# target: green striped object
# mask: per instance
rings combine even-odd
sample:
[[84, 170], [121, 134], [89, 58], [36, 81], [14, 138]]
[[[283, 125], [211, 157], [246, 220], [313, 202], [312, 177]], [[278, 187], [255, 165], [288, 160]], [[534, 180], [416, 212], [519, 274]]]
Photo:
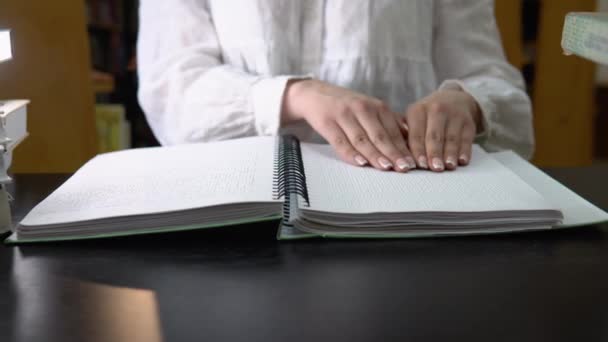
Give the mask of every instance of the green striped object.
[[600, 13], [574, 12], [567, 15], [565, 21], [562, 37], [562, 47], [566, 54], [574, 54], [579, 56], [601, 64], [608, 64], [608, 13]]

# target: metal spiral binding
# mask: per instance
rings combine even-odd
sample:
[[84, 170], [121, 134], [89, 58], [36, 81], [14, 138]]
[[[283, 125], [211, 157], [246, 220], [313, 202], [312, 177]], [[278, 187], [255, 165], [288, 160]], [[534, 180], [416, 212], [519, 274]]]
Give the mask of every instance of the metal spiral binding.
[[275, 150], [274, 181], [273, 182], [273, 194], [275, 199], [279, 199], [283, 198], [284, 202], [283, 209], [283, 219], [285, 225], [289, 221], [290, 211], [290, 195], [295, 194], [299, 195], [305, 202], [306, 207], [310, 205], [303, 162], [301, 156], [300, 144], [297, 138], [291, 135], [288, 135], [278, 138], [278, 146]]

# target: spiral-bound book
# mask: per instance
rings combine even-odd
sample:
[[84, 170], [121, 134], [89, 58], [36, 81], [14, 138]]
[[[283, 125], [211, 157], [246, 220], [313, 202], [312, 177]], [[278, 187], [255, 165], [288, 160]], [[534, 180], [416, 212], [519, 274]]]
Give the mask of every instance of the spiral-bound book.
[[[219, 227], [262, 221], [277, 222], [279, 239], [314, 237], [409, 237], [496, 233], [544, 229], [563, 226], [564, 210], [575, 219], [569, 225], [606, 220], [606, 214], [574, 194], [513, 154], [499, 160], [475, 145], [471, 165], [440, 174], [418, 169], [402, 174], [352, 166], [340, 161], [329, 145], [301, 143], [293, 136], [277, 137], [256, 137], [217, 142], [130, 150], [99, 155], [86, 164], [61, 186], [33, 209], [16, 227], [14, 233], [6, 242], [27, 242], [95, 238]], [[551, 196], [563, 196], [565, 202], [554, 202], [542, 192]], [[531, 180], [543, 186], [538, 192]]]

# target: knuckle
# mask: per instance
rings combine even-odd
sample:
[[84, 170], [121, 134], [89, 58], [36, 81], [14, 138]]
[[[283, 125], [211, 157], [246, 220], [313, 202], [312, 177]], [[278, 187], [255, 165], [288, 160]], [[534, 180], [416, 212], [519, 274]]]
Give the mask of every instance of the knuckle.
[[345, 138], [342, 136], [335, 136], [331, 144], [337, 148], [344, 148], [347, 146], [347, 142]]
[[322, 117], [318, 122], [318, 123], [322, 128], [331, 130], [332, 133], [334, 130], [334, 128], [332, 128], [336, 125], [335, 120], [329, 117]]
[[454, 144], [458, 142], [459, 141], [459, 137], [457, 135], [453, 134], [448, 134], [445, 139], [447, 143]]
[[446, 111], [436, 111], [438, 112], [433, 112], [432, 115], [443, 120], [447, 120], [447, 117], [449, 113]]
[[429, 112], [436, 114], [443, 114], [445, 111], [445, 105], [439, 102], [432, 102], [428, 107]]
[[361, 147], [366, 145], [367, 143], [367, 138], [365, 134], [363, 133], [358, 133], [354, 135], [353, 140], [353, 145], [356, 147]]
[[420, 134], [414, 134], [409, 136], [410, 140], [411, 144], [419, 145], [422, 145], [424, 142], [424, 136]]
[[350, 106], [353, 111], [360, 113], [364, 113], [368, 111], [369, 111], [370, 104], [365, 100], [361, 99], [353, 99]]
[[353, 115], [349, 108], [347, 107], [343, 107], [337, 110], [337, 119], [343, 121], [351, 120]]
[[422, 104], [415, 104], [408, 106], [408, 107], [406, 111], [406, 117], [417, 117], [421, 116], [424, 112], [424, 105]]
[[429, 132], [426, 137], [429, 142], [438, 144], [442, 144], [443, 142], [444, 137], [443, 136], [440, 132], [436, 131], [429, 131]]
[[391, 140], [396, 142], [400, 142], [403, 138], [401, 133], [397, 131], [394, 131], [389, 134], [390, 141]]
[[335, 102], [333, 110], [340, 112], [350, 112], [351, 106], [349, 103], [341, 101]]
[[381, 145], [386, 143], [387, 139], [387, 135], [383, 132], [376, 132], [376, 133], [372, 135], [372, 143], [375, 145]]
[[384, 102], [378, 99], [374, 99], [373, 102], [376, 108], [381, 112], [389, 112], [390, 110], [389, 106]]

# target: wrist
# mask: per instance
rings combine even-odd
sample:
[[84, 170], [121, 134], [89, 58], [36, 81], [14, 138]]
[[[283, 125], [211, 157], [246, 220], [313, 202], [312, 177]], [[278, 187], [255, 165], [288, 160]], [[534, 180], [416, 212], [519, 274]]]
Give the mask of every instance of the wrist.
[[305, 111], [301, 109], [300, 103], [304, 95], [304, 91], [307, 85], [312, 80], [308, 79], [292, 79], [287, 82], [284, 93], [281, 114], [281, 120], [282, 124], [287, 124], [296, 121], [304, 119], [304, 115]]
[[466, 106], [475, 124], [477, 133], [480, 133], [483, 129], [483, 114], [480, 106], [476, 99], [469, 93], [463, 89], [459, 84], [454, 90], [459, 92], [465, 96], [467, 104]]
[[479, 128], [482, 122], [482, 113], [478, 103], [477, 102], [473, 96], [464, 91], [461, 91], [465, 94], [466, 94], [468, 105], [469, 110], [476, 125]]
[[480, 106], [476, 99], [471, 95], [463, 90], [464, 93], [466, 94], [469, 101], [469, 109], [473, 119], [475, 123], [477, 133], [480, 133], [483, 129], [483, 122], [482, 111]]

